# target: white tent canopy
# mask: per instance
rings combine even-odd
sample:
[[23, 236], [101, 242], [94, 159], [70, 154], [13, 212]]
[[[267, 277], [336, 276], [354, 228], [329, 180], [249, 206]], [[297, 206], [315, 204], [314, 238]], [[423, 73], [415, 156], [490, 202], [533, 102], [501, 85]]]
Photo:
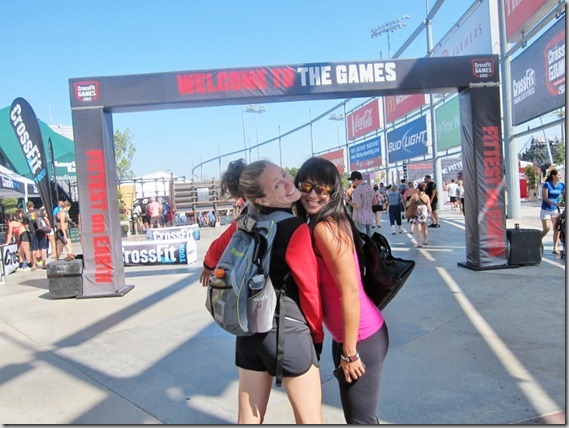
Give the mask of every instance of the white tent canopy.
[[0, 197], [23, 198], [27, 200], [29, 196], [35, 197], [39, 197], [39, 192], [33, 180], [27, 178], [20, 175], [1, 165], [0, 166]]

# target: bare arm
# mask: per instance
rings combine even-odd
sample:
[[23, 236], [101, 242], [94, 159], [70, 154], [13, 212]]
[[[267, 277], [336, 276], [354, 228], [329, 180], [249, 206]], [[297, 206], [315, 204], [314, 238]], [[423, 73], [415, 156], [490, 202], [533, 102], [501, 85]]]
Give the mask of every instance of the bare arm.
[[[314, 231], [314, 239], [317, 250], [326, 264], [340, 292], [342, 301], [342, 312], [344, 336], [343, 351], [344, 356], [354, 356], [357, 352], [357, 342], [360, 318], [360, 304], [357, 267], [354, 258], [354, 247], [351, 237], [343, 237], [341, 242], [337, 239], [333, 230], [337, 226], [326, 222], [319, 222]], [[356, 379], [366, 372], [360, 359], [350, 363], [342, 361], [342, 365], [351, 379]]]

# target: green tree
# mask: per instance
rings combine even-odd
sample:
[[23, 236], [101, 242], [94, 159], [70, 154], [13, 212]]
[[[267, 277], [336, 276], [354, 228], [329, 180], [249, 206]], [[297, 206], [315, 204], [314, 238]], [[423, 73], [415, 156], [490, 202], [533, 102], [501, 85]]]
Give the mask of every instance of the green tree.
[[116, 165], [117, 177], [119, 183], [124, 180], [134, 178], [134, 174], [131, 168], [132, 162], [136, 149], [132, 141], [134, 136], [128, 128], [126, 131], [122, 132], [120, 130], [116, 130], [114, 134], [114, 148]]
[[4, 215], [7, 216], [15, 214], [18, 208], [18, 206], [19, 202], [17, 198], [8, 198], [6, 197], [1, 199], [1, 203], [3, 208]]
[[290, 168], [289, 167], [285, 167], [284, 169], [290, 176], [294, 178], [295, 177], [297, 173], [299, 168], [298, 167], [294, 167]]

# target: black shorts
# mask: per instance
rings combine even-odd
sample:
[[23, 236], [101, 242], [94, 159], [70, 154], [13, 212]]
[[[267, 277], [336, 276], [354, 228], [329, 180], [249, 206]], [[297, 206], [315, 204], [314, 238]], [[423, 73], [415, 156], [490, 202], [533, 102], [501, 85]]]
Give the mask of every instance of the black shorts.
[[458, 199], [454, 196], [450, 196], [450, 202], [456, 202], [457, 200]]
[[378, 212], [382, 212], [383, 210], [383, 205], [372, 205], [372, 212], [374, 213]]
[[67, 240], [65, 235], [63, 231], [64, 230], [59, 229], [56, 232], [56, 240], [58, 240], [62, 242], [65, 246], [67, 244]]
[[[285, 321], [283, 377], [290, 377], [300, 376], [308, 371], [313, 365], [319, 368], [319, 364], [308, 325], [303, 321], [292, 320], [287, 316]], [[236, 340], [236, 353], [235, 362], [238, 367], [249, 370], [267, 372], [272, 376], [276, 376], [276, 364], [277, 342], [276, 335], [276, 319], [273, 324], [273, 329], [267, 333], [261, 333], [248, 336], [239, 336]], [[287, 303], [287, 313], [292, 314]], [[296, 305], [293, 301], [285, 297], [292, 304]]]

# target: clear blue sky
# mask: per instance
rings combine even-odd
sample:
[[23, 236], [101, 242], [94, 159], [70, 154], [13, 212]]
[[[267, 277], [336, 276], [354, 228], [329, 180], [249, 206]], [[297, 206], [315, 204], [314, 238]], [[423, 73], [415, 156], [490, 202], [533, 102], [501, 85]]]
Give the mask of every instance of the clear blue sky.
[[[8, 107], [16, 97], [23, 97], [31, 104], [40, 119], [49, 124], [72, 125], [68, 88], [68, 78], [254, 66], [378, 59], [388, 57], [388, 40], [386, 35], [372, 39], [370, 29], [390, 20], [408, 15], [407, 26], [389, 34], [391, 54], [395, 53], [425, 18], [427, 2], [431, 8], [436, 0], [309, 0], [282, 2], [266, 0], [153, 0], [56, 0], [0, 0], [0, 50], [3, 65], [0, 69], [0, 107]], [[134, 134], [133, 142], [137, 149], [131, 166], [136, 176], [169, 169], [176, 175], [190, 177], [192, 168], [202, 161], [242, 148], [244, 144], [241, 106], [194, 108], [114, 115], [114, 129], [129, 130]], [[278, 136], [278, 128], [284, 133], [318, 116], [343, 100], [267, 104], [265, 114], [244, 114], [246, 145]], [[437, 43], [472, 4], [474, 0], [447, 0], [433, 22], [433, 42]], [[311, 155], [311, 137], [308, 129], [282, 141], [283, 166], [298, 166]], [[330, 120], [321, 120], [313, 129], [314, 152], [319, 152], [345, 144], [343, 127]], [[403, 58], [426, 56], [426, 38], [424, 34], [404, 53]], [[279, 146], [275, 143], [260, 149], [259, 156], [279, 162]], [[210, 177], [219, 175], [220, 165], [211, 162], [201, 173]], [[366, 100], [358, 99], [347, 105], [352, 108]], [[231, 160], [235, 157], [223, 159], [221, 169]], [[253, 161], [258, 153], [253, 151]]]

